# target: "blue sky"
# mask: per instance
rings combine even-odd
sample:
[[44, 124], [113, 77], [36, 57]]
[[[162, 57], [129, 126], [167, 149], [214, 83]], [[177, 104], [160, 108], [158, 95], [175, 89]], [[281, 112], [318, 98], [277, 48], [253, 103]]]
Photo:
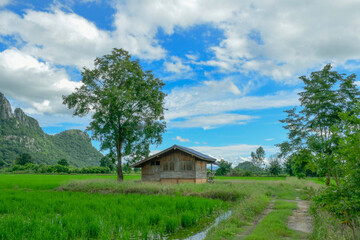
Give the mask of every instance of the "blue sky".
[[236, 164], [249, 158], [250, 153], [260, 146], [264, 147], [268, 157], [278, 151], [274, 145], [286, 139], [286, 134], [278, 120], [285, 117], [283, 111], [298, 104], [298, 93], [302, 87], [298, 77], [320, 69], [327, 63], [332, 63], [335, 70], [347, 74], [359, 72], [360, 54], [360, 1], [302, 1], [272, 0], [268, 1], [236, 0], [217, 1], [209, 0], [174, 1], [158, 0], [147, 1], [143, 0], [121, 1], [90, 0], [38, 1], [0, 0], [0, 89], [10, 100], [13, 107], [21, 107], [28, 114], [38, 119], [45, 132], [52, 134], [68, 129], [76, 128], [84, 130], [89, 122], [90, 117], [80, 118], [72, 117], [72, 112], [63, 105], [61, 96], [69, 94], [80, 85], [80, 72], [83, 66], [91, 68], [94, 59], [110, 52], [112, 48], [124, 48], [140, 61], [145, 70], [151, 70], [166, 83], [166, 119], [168, 128], [162, 145], [157, 148], [152, 147], [153, 151], [164, 149], [174, 144], [184, 145], [218, 158], [223, 158]]

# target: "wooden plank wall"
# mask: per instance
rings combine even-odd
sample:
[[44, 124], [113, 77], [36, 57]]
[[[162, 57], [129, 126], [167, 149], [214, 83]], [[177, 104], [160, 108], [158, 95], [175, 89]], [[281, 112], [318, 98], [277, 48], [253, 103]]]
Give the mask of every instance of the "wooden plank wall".
[[[156, 158], [146, 163], [142, 168], [142, 181], [151, 181], [174, 182], [206, 182], [206, 162], [197, 160], [192, 156], [183, 152], [176, 150], [178, 151], [173, 151], [158, 158]], [[160, 165], [151, 165], [151, 161], [160, 161]]]

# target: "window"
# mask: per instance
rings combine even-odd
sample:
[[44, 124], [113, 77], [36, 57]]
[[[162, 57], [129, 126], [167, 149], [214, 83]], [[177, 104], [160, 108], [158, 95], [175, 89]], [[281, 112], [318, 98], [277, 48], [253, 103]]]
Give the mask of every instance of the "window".
[[187, 161], [186, 166], [187, 164], [186, 169], [189, 171], [193, 170], [193, 162], [191, 161]]
[[151, 161], [150, 165], [151, 163], [151, 166], [157, 165], [160, 165], [160, 161]]
[[169, 169], [170, 171], [174, 171], [174, 162], [170, 162], [170, 166]]
[[165, 162], [163, 166], [163, 169], [164, 171], [168, 171], [169, 167], [169, 163], [167, 162]]
[[155, 161], [151, 161], [150, 165], [152, 166], [155, 165]]
[[181, 161], [180, 164], [180, 170], [181, 170], [185, 171], [186, 169], [186, 161]]

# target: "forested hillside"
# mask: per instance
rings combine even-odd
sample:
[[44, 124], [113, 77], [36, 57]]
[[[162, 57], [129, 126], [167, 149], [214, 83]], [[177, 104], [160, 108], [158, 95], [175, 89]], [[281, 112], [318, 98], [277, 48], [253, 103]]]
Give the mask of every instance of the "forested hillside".
[[68, 130], [55, 135], [51, 135], [45, 134], [39, 125], [37, 120], [26, 115], [20, 108], [16, 108], [13, 114], [9, 101], [0, 92], [0, 159], [10, 165], [20, 153], [29, 153], [32, 157], [35, 163], [55, 164], [61, 159], [66, 159], [70, 164], [78, 167], [89, 166], [97, 166], [102, 156], [92, 145], [88, 134], [80, 130]]

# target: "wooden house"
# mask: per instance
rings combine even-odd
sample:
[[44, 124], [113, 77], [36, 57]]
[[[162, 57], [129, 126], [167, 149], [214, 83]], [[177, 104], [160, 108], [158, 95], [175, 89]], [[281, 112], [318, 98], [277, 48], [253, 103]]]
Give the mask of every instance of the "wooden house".
[[142, 181], [154, 181], [176, 183], [192, 182], [193, 183], [205, 183], [207, 180], [207, 164], [217, 164], [216, 159], [196, 151], [192, 149], [177, 145], [173, 145], [173, 146], [136, 163], [131, 165], [131, 167], [142, 168]]

